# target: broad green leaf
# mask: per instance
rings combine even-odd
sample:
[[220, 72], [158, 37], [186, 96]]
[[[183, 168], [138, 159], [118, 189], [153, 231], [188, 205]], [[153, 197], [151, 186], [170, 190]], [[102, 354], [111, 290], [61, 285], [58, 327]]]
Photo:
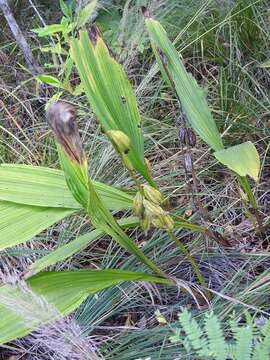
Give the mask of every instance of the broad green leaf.
[[0, 201], [0, 250], [22, 243], [30, 239], [53, 224], [59, 221], [74, 212], [74, 209], [37, 207], [26, 205], [18, 204], [10, 202]]
[[63, 24], [53, 24], [40, 28], [32, 29], [32, 32], [37, 33], [39, 37], [43, 37], [55, 34], [55, 33], [64, 32], [67, 30], [67, 25]]
[[[151, 43], [163, 74], [165, 74], [165, 79], [168, 81], [172, 80], [174, 87], [181, 102], [184, 111], [192, 128], [208, 145], [216, 151], [223, 149], [222, 140], [214, 120], [207, 104], [206, 99], [204, 94], [191, 74], [187, 72], [181, 59], [178, 53], [168, 37], [165, 31], [158, 21], [150, 18], [145, 19], [145, 23], [151, 39]], [[161, 49], [164, 58], [162, 61], [159, 54]]]
[[42, 83], [48, 84], [48, 85], [59, 88], [63, 88], [63, 86], [61, 82], [56, 78], [54, 76], [48, 75], [39, 75], [35, 78]]
[[77, 27], [79, 28], [83, 28], [87, 23], [90, 19], [92, 15], [97, 4], [97, 0], [93, 0], [83, 8], [78, 11], [77, 16]]
[[248, 141], [239, 145], [236, 145], [224, 150], [219, 151], [214, 153], [214, 155], [218, 161], [225, 165], [230, 169], [237, 173], [239, 176], [244, 177], [248, 175], [256, 181], [258, 181], [259, 172], [260, 168], [260, 160], [259, 155], [256, 148], [252, 142]]
[[65, 0], [60, 0], [60, 7], [63, 14], [69, 19], [73, 18], [72, 17], [72, 4], [65, 2]]
[[[96, 229], [84, 235], [82, 235], [71, 241], [68, 244], [61, 246], [47, 255], [34, 262], [29, 268], [28, 276], [33, 275], [60, 261], [62, 261], [84, 249], [86, 247], [91, 243], [101, 237], [104, 233], [102, 230]], [[138, 218], [132, 217], [119, 220], [119, 225], [124, 229], [130, 228], [138, 226], [139, 222]]]
[[[173, 283], [169, 280], [141, 273], [117, 270], [81, 270], [78, 271], [44, 272], [28, 279], [27, 284], [32, 290], [33, 294], [26, 290], [24, 290], [17, 285], [5, 285], [0, 288], [0, 315], [1, 319], [0, 326], [0, 344], [6, 343], [15, 339], [26, 335], [43, 324], [54, 321], [57, 317], [57, 311], [62, 315], [68, 315], [78, 307], [90, 294], [94, 294], [104, 289], [125, 281], [146, 281], [154, 283], [166, 284], [170, 285]], [[42, 306], [42, 299], [38, 299], [38, 294], [50, 304]], [[14, 305], [7, 306], [7, 302]]]
[[[0, 200], [10, 201], [23, 204], [47, 207], [58, 207], [72, 209], [77, 209], [81, 208], [80, 204], [74, 199], [70, 191], [67, 187], [63, 171], [37, 166], [10, 164], [2, 164], [0, 167]], [[112, 210], [131, 209], [133, 197], [122, 191], [111, 186], [106, 185], [99, 182], [94, 182], [95, 187], [107, 207]]]
[[140, 128], [141, 120], [137, 105], [136, 99], [130, 83], [122, 67], [112, 56], [103, 40], [98, 35], [94, 44], [90, 41], [87, 32], [81, 30], [80, 35], [80, 39], [74, 39], [71, 43], [71, 56], [74, 61], [81, 79], [84, 89], [90, 104], [105, 132], [111, 130], [119, 130], [125, 133], [131, 141], [131, 148], [128, 156], [135, 169], [139, 172], [150, 182], [152, 181], [147, 168], [144, 162], [144, 147], [142, 133]]

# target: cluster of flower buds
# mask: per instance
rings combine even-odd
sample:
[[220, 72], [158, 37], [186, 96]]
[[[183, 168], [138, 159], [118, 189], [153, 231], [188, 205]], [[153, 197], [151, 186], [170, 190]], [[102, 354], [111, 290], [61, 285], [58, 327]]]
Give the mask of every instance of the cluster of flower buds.
[[188, 146], [193, 147], [196, 145], [196, 137], [193, 131], [189, 128], [181, 127], [179, 130], [179, 139], [180, 143], [184, 146]]
[[133, 206], [134, 212], [140, 219], [141, 226], [144, 230], [148, 230], [151, 225], [155, 227], [164, 229], [168, 231], [172, 231], [174, 227], [174, 221], [167, 212], [160, 206], [164, 203], [164, 199], [161, 193], [156, 189], [148, 185], [142, 185], [140, 191], [135, 195]]

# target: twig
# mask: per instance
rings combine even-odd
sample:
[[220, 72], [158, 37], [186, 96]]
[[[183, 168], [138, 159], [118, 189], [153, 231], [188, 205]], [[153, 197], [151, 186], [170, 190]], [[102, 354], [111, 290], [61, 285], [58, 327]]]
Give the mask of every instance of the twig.
[[23, 54], [26, 63], [30, 71], [34, 74], [38, 74], [41, 72], [41, 68], [39, 67], [27, 42], [20, 28], [17, 23], [11, 10], [7, 0], [0, 0], [0, 7], [8, 24], [13, 35]]

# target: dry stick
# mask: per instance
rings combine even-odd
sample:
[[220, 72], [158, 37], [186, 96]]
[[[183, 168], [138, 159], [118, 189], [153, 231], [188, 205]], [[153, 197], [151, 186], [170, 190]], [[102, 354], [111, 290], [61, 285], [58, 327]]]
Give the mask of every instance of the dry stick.
[[[186, 180], [191, 180], [187, 182], [189, 188], [190, 188], [194, 205], [200, 214], [201, 218], [206, 222], [212, 221], [209, 213], [203, 206], [199, 198], [194, 195], [199, 194], [199, 186], [197, 178], [194, 170], [192, 154], [191, 147], [195, 145], [196, 139], [195, 135], [191, 129], [187, 128], [186, 121], [186, 115], [182, 112], [181, 120], [182, 124], [182, 128], [180, 128], [179, 134], [179, 138], [182, 149], [184, 152], [184, 165]], [[191, 179], [189, 178], [191, 174]], [[180, 107], [180, 102], [179, 105]]]
[[9, 26], [11, 31], [12, 31], [14, 37], [22, 52], [25, 59], [25, 61], [31, 73], [35, 75], [40, 73], [41, 69], [38, 65], [28, 44], [20, 28], [17, 23], [11, 10], [9, 5], [8, 0], [0, 0], [0, 7]]

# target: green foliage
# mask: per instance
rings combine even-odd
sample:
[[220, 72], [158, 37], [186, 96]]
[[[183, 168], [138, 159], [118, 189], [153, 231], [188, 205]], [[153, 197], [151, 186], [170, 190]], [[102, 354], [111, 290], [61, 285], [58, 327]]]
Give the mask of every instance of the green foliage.
[[226, 344], [223, 333], [221, 327], [221, 325], [216, 316], [212, 313], [208, 313], [205, 317], [205, 328], [207, 335], [208, 339], [209, 353], [216, 357], [216, 360], [226, 360]]
[[267, 336], [270, 325], [270, 319], [265, 319], [265, 323], [262, 329], [267, 329], [266, 334], [260, 327], [256, 325], [256, 320], [248, 320], [250, 314], [246, 314], [246, 321], [252, 324], [239, 324], [236, 320], [230, 321], [230, 331], [228, 334], [227, 324], [223, 324], [227, 332], [225, 336], [222, 330], [223, 326], [217, 316], [212, 312], [207, 312], [202, 321], [205, 325], [202, 325], [185, 309], [179, 316], [179, 324], [182, 326], [171, 327], [174, 334], [171, 338], [175, 342], [177, 341], [183, 345], [188, 353], [190, 353], [198, 359], [209, 360], [241, 360], [245, 359], [256, 360], [254, 359], [264, 360], [268, 359], [270, 355], [270, 345]]
[[[66, 183], [64, 174], [62, 170], [53, 169], [39, 166], [11, 164], [0, 164], [0, 200], [22, 204], [45, 207], [55, 207], [78, 210], [82, 207], [73, 197]], [[111, 210], [122, 210], [132, 208], [133, 197], [123, 191], [111, 186], [96, 181], [92, 181], [104, 204]]]
[[124, 281], [146, 281], [165, 284], [170, 282], [167, 280], [146, 274], [117, 270], [81, 270], [78, 271], [44, 272], [29, 278], [26, 282], [29, 289], [22, 288], [20, 285], [5, 285], [0, 287], [0, 315], [2, 320], [0, 324], [0, 344], [5, 343], [28, 334], [40, 325], [56, 320], [61, 315], [67, 315], [76, 309], [90, 294], [94, 294], [106, 288], [120, 283]]
[[[242, 177], [249, 175], [257, 181], [260, 164], [258, 152], [253, 144], [249, 142], [224, 150], [221, 137], [208, 107], [204, 94], [193, 77], [186, 70], [174, 46], [170, 41], [165, 31], [158, 21], [152, 19], [146, 16], [145, 23], [151, 39], [153, 50], [155, 54], [162, 73], [165, 79], [176, 91], [178, 98], [191, 126], [204, 141], [215, 151], [215, 155], [218, 160], [233, 170]], [[246, 194], [251, 205], [256, 209], [257, 207], [255, 199], [251, 191], [247, 191]], [[247, 187], [242, 187], [245, 192]], [[243, 181], [247, 182], [247, 178]]]
[[[84, 235], [79, 236], [75, 239], [71, 241], [67, 244], [59, 247], [55, 250], [50, 252], [48, 255], [44, 256], [31, 264], [27, 273], [27, 276], [33, 275], [45, 269], [50, 266], [55, 265], [55, 264], [68, 258], [82, 250], [89, 245], [94, 241], [100, 238], [104, 233], [101, 229], [96, 229]], [[124, 218], [118, 221], [119, 224], [123, 229], [127, 228], [129, 229], [133, 227], [138, 227], [138, 219], [134, 217], [130, 217], [128, 218]]]
[[92, 108], [105, 132], [112, 130], [119, 130], [126, 134], [130, 140], [130, 150], [128, 154], [128, 158], [132, 166], [151, 183], [153, 183], [147, 167], [144, 162], [144, 150], [143, 139], [141, 129], [141, 120], [134, 93], [126, 75], [121, 65], [117, 63], [110, 53], [102, 38], [93, 30], [93, 38], [92, 43], [89, 39], [88, 33], [84, 31], [80, 32], [80, 38], [72, 40], [71, 47], [71, 56], [78, 70], [83, 87]]
[[240, 176], [245, 177], [247, 174], [257, 182], [260, 168], [260, 161], [258, 153], [255, 147], [252, 142], [249, 141], [239, 145], [233, 146], [227, 149], [218, 151], [213, 154], [221, 163], [225, 165], [236, 173]]
[[210, 112], [206, 101], [205, 96], [194, 78], [186, 70], [176, 50], [168, 38], [166, 33], [162, 26], [157, 21], [150, 18], [146, 18], [145, 23], [150, 36], [152, 45], [160, 67], [170, 85], [173, 85], [181, 102], [183, 109], [187, 116], [190, 124], [200, 137], [211, 147], [216, 151], [221, 150], [223, 146], [221, 138], [211, 113]]
[[30, 206], [31, 205], [25, 205], [12, 202], [0, 201], [0, 250], [2, 250], [25, 242], [31, 239], [36, 235], [50, 226], [71, 214], [74, 213], [74, 209], [62, 208]]

